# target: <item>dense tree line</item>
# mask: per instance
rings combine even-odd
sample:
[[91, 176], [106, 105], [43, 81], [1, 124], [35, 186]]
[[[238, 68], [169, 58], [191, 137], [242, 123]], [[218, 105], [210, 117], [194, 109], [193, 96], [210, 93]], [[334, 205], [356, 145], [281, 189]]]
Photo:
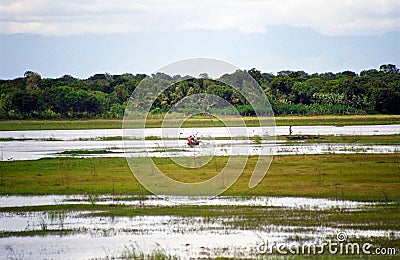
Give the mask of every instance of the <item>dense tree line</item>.
[[[336, 74], [331, 72], [310, 75], [303, 71], [281, 71], [276, 74], [266, 73], [253, 69], [247, 71], [262, 87], [269, 99], [275, 114], [372, 114], [376, 113], [389, 114], [400, 114], [400, 71], [394, 64], [381, 65], [379, 70], [373, 69], [362, 71], [359, 75], [351, 71], [344, 71]], [[130, 95], [136, 87], [147, 76], [143, 74], [125, 74], [121, 75], [97, 74], [85, 79], [78, 79], [68, 75], [58, 78], [42, 78], [37, 72], [27, 71], [22, 77], [11, 80], [0, 80], [0, 119], [63, 118], [121, 118]], [[186, 96], [197, 93], [208, 93], [222, 97], [235, 106], [241, 114], [252, 115], [254, 111], [242, 94], [227, 85], [211, 79], [204, 73], [197, 80], [179, 76], [171, 76], [159, 73], [150, 77], [158, 84], [168, 84], [172, 82], [179, 82], [172, 85], [158, 97], [152, 106], [152, 113], [164, 113], [174, 104]], [[225, 76], [237, 81], [243, 81], [243, 73], [238, 72]]]
[[276, 114], [354, 114], [352, 113], [369, 114], [379, 113], [386, 114], [400, 114], [400, 70], [394, 65], [390, 64], [380, 66], [379, 70], [373, 69], [361, 71], [359, 75], [351, 71], [345, 71], [335, 74], [330, 72], [326, 73], [309, 75], [302, 71], [280, 71], [276, 76], [266, 73], [262, 73], [254, 69], [248, 71], [260, 84], [265, 90], [270, 99]]

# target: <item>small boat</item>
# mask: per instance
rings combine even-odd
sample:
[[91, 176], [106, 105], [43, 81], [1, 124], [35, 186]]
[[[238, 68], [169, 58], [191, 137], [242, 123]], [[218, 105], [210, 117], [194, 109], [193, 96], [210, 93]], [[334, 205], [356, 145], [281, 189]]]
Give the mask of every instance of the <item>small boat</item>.
[[194, 136], [190, 136], [187, 140], [188, 141], [187, 144], [188, 145], [191, 147], [196, 146], [200, 144], [200, 141], [193, 135]]
[[200, 144], [200, 141], [196, 140], [194, 140], [192, 141], [187, 143], [188, 145], [192, 147], [192, 146], [196, 146]]
[[285, 137], [289, 140], [300, 140], [317, 139], [321, 137], [318, 135], [285, 135]]

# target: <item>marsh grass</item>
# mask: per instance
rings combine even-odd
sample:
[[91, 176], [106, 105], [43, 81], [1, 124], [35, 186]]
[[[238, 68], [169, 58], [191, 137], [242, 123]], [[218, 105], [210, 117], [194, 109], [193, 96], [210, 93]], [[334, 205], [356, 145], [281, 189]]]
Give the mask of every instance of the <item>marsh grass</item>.
[[61, 139], [57, 139], [52, 137], [46, 138], [32, 139], [34, 138], [14, 138], [9, 137], [5, 138], [0, 138], [0, 142], [4, 142], [21, 141], [52, 141], [62, 141]]
[[80, 141], [117, 141], [122, 140], [122, 136], [98, 136], [100, 137], [95, 137], [85, 138], [81, 137], [75, 140]]
[[345, 228], [365, 230], [377, 230], [381, 229], [396, 230], [399, 228], [398, 217], [400, 217], [400, 208], [398, 203], [390, 206], [392, 207], [381, 206], [374, 208], [368, 208], [360, 209], [356, 211], [338, 208], [326, 209], [328, 210], [276, 207], [246, 206], [180, 206], [158, 207], [122, 208], [112, 210], [90, 213], [90, 216], [105, 216], [109, 217], [147, 215], [171, 215], [185, 217], [202, 217], [210, 221], [214, 221], [223, 219], [224, 225], [227, 227], [243, 229], [258, 230], [272, 225], [297, 227], [299, 231], [305, 231], [307, 228], [316, 226], [335, 227], [340, 223], [341, 228]]
[[[249, 190], [248, 183], [257, 161], [257, 157], [250, 157], [242, 174], [236, 183], [227, 190], [223, 195], [231, 195], [252, 196], [256, 195], [267, 196], [290, 196], [313, 197], [371, 201], [400, 201], [400, 154], [369, 154], [331, 155], [317, 155], [275, 156], [266, 175], [257, 187]], [[129, 168], [125, 158], [53, 158], [34, 161], [14, 161], [0, 162], [0, 170], [2, 174], [2, 184], [0, 188], [0, 194], [4, 195], [19, 194], [23, 195], [36, 194], [119, 194], [144, 195], [149, 194], [137, 181]], [[185, 182], [195, 182], [208, 179], [215, 175], [224, 167], [227, 157], [215, 157], [207, 165], [198, 169], [187, 169], [175, 164], [168, 158], [152, 158], [157, 167], [170, 177]]]
[[69, 150], [57, 153], [57, 154], [66, 155], [73, 155], [71, 156], [77, 155], [81, 155], [98, 154], [102, 154], [119, 153], [117, 152], [112, 151], [108, 150], [104, 150], [105, 149], [101, 150]]
[[316, 139], [294, 140], [289, 140], [283, 136], [277, 136], [276, 139], [279, 140], [286, 140], [288, 141], [284, 143], [290, 145], [302, 143], [347, 143], [345, 144], [353, 143], [376, 144], [376, 145], [381, 144], [400, 144], [400, 135], [382, 135], [376, 136], [378, 135], [354, 136], [341, 136], [323, 135]]
[[156, 136], [145, 136], [145, 138], [143, 139], [148, 140], [164, 140], [160, 137]]
[[[142, 205], [132, 206], [120, 204], [106, 205], [74, 204], [66, 204], [62, 205], [34, 206], [5, 208], [0, 208], [0, 212], [48, 212], [57, 212], [82, 211], [81, 217], [103, 217], [112, 219], [116, 217], [157, 216], [175, 216], [187, 218], [196, 217], [202, 217], [205, 222], [212, 223], [223, 222], [224, 227], [228, 228], [248, 230], [259, 230], [268, 231], [268, 228], [272, 226], [281, 227], [289, 226], [294, 231], [299, 233], [308, 231], [316, 227], [326, 227], [346, 229], [367, 230], [398, 230], [400, 226], [398, 220], [400, 216], [400, 209], [399, 204], [378, 204], [355, 209], [351, 209], [335, 207], [326, 209], [316, 209], [301, 207], [294, 208], [263, 206], [238, 206], [226, 205], [222, 206], [192, 205], [158, 206], [144, 206]], [[52, 234], [56, 230], [47, 228], [36, 230], [36, 233], [24, 231], [18, 233], [14, 232], [6, 232], [0, 233], [2, 237], [19, 235], [24, 236], [37, 234], [42, 235], [47, 233]], [[59, 231], [64, 232], [71, 232], [71, 230], [65, 230], [63, 226], [59, 225]], [[387, 238], [399, 242], [399, 238], [393, 237]]]
[[57, 235], [62, 236], [74, 234], [79, 232], [77, 230], [67, 229], [45, 229], [43, 230], [34, 230], [14, 231], [1, 231], [0, 234], [0, 238], [13, 237], [25, 237], [38, 236]]
[[254, 136], [253, 139], [256, 144], [261, 144], [262, 140], [262, 137], [260, 136]]
[[156, 248], [151, 251], [152, 252], [146, 253], [141, 250], [141, 249], [134, 245], [126, 246], [121, 254], [118, 258], [122, 259], [153, 260], [170, 260], [179, 259], [177, 258], [179, 257], [168, 254], [160, 245], [156, 244]]

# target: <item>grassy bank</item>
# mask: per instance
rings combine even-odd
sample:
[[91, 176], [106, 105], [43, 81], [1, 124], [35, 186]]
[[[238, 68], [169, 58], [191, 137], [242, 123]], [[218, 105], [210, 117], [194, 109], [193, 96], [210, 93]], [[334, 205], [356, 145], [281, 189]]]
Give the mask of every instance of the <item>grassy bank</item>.
[[92, 119], [88, 120], [4, 120], [0, 121], [0, 131], [9, 130], [56, 130], [89, 129], [113, 129], [122, 127], [122, 120], [114, 119]]
[[275, 117], [276, 125], [280, 125], [284, 126], [293, 125], [293, 126], [300, 125], [335, 125], [339, 126], [344, 125], [364, 125], [387, 124], [400, 124], [400, 115], [352, 115], [344, 116], [326, 115], [324, 116], [281, 116]]
[[[254, 195], [273, 196], [300, 196], [375, 201], [400, 201], [400, 154], [382, 155], [353, 154], [355, 155], [326, 155], [304, 156], [275, 156], [268, 172], [261, 183], [254, 189], [248, 189], [248, 182], [256, 162], [255, 156], [250, 158], [243, 173], [237, 182], [223, 194], [228, 195], [239, 195], [250, 196]], [[0, 194], [92, 194], [149, 194], [137, 181], [130, 170], [124, 158], [98, 158], [90, 159], [68, 158], [58, 158], [56, 159], [44, 159], [36, 161], [17, 161], [0, 163]], [[161, 170], [174, 179], [190, 182], [208, 179], [223, 168], [227, 158], [217, 157], [206, 166], [199, 169], [185, 169], [177, 166], [167, 158], [154, 158], [155, 162]]]
[[337, 208], [314, 210], [307, 208], [294, 208], [259, 206], [229, 206], [225, 205], [213, 206], [201, 205], [203, 206], [191, 205], [157, 206], [136, 206], [121, 204], [111, 204], [105, 205], [93, 203], [94, 204], [69, 204], [38, 206], [31, 206], [0, 208], [0, 212], [56, 212], [85, 211], [84, 216], [91, 216], [112, 217], [125, 216], [131, 217], [138, 216], [166, 216], [197, 217], [203, 217], [212, 220], [212, 218], [227, 218], [224, 222], [227, 227], [235, 228], [258, 229], [263, 226], [274, 225], [306, 227], [319, 226], [330, 226], [335, 227], [337, 223], [340, 223], [342, 228], [358, 229], [362, 230], [369, 229], [389, 229], [396, 230], [399, 226], [400, 208], [397, 204], [389, 205], [377, 205], [364, 207], [355, 214], [353, 210]]
[[[90, 120], [4, 120], [0, 121], [0, 131], [11, 130], [36, 130], [79, 129], [115, 129], [122, 128], [122, 120], [114, 119], [92, 119]], [[400, 124], [400, 115], [353, 115], [349, 116], [279, 116], [275, 117], [276, 126], [301, 125], [349, 125]], [[186, 126], [201, 127], [221, 126], [216, 119], [212, 120], [210, 118], [196, 117], [187, 121]], [[161, 127], [162, 116], [156, 116], [148, 120], [148, 127]], [[257, 126], [257, 120], [253, 117], [244, 117], [247, 126]]]
[[400, 144], [400, 135], [381, 135], [349, 136], [338, 136], [326, 135], [322, 135], [315, 139], [293, 140], [289, 140], [284, 136], [277, 136], [276, 139], [279, 140], [286, 140], [288, 144], [311, 143], [344, 143], [348, 144], [355, 143], [372, 144], [376, 145], [381, 144]]

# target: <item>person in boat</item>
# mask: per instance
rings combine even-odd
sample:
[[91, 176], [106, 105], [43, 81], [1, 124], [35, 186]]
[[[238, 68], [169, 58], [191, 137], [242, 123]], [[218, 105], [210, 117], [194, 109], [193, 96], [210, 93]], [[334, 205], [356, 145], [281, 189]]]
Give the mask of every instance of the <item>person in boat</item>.
[[188, 145], [192, 146], [194, 145], [198, 145], [199, 143], [199, 142], [195, 136], [193, 135], [191, 135], [188, 139]]

